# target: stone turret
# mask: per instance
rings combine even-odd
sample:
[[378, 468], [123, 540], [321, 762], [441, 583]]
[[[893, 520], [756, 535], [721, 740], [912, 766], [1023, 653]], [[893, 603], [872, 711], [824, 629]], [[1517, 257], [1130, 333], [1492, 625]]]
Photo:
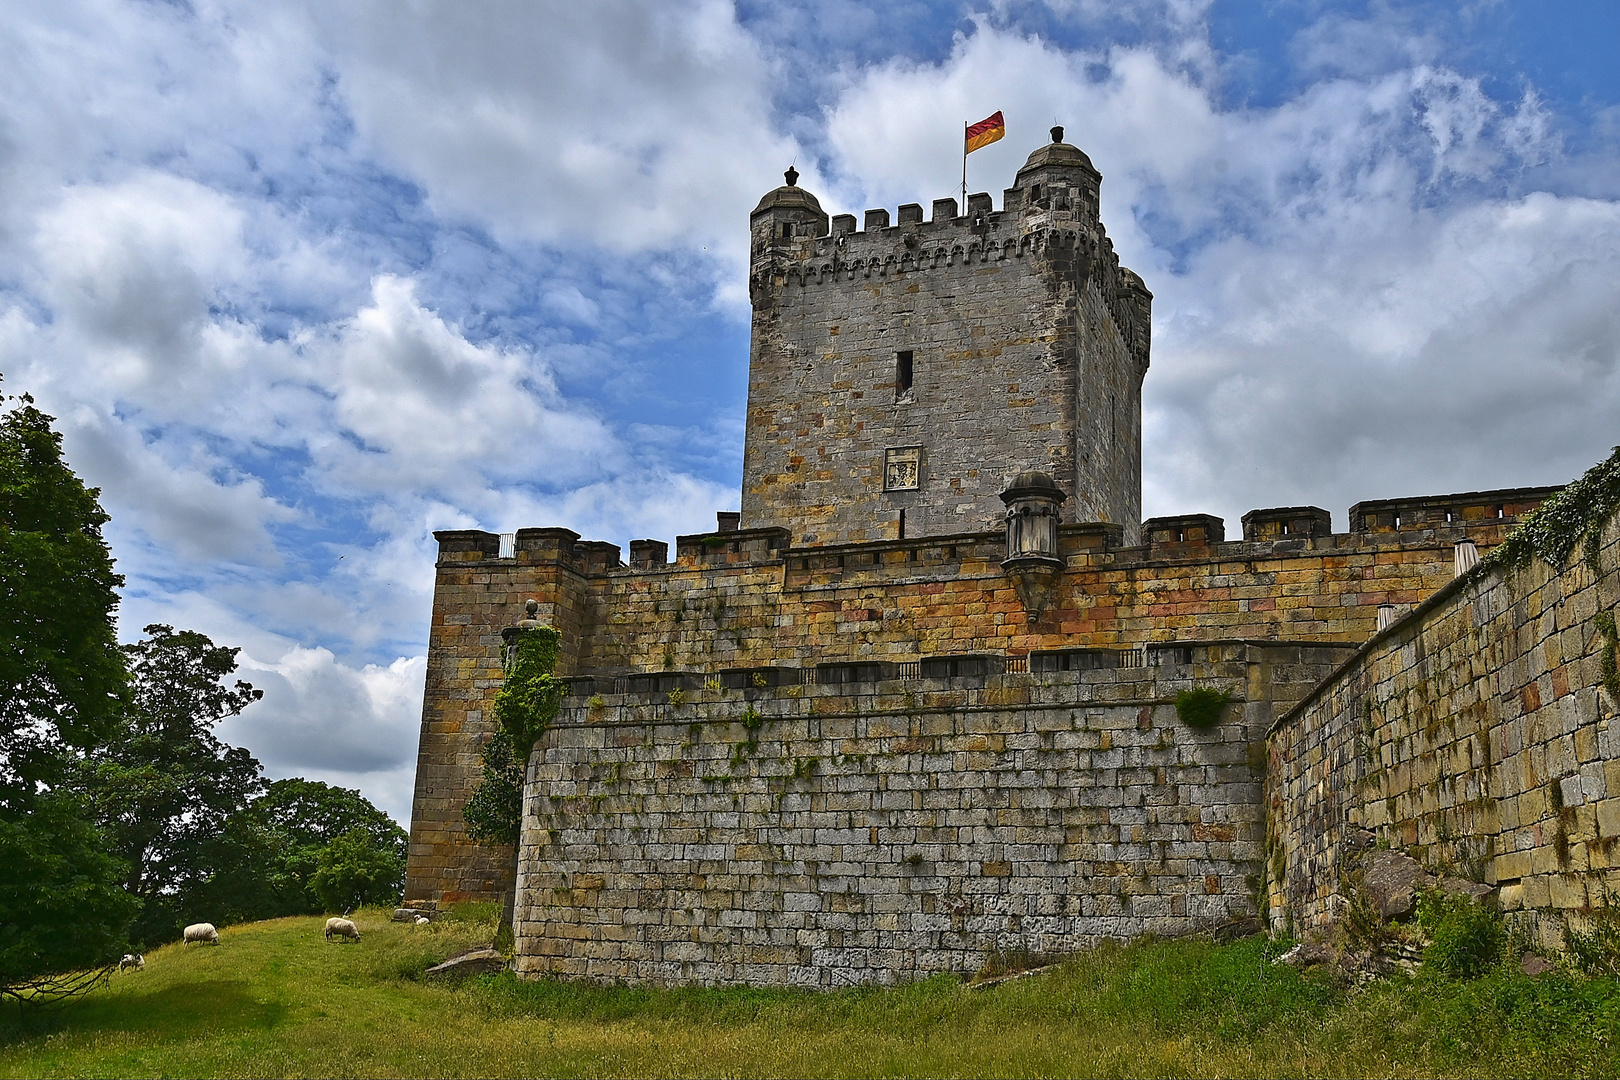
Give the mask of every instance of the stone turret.
[[999, 497], [1005, 505], [1006, 555], [1001, 566], [1013, 581], [1029, 622], [1038, 621], [1048, 607], [1053, 589], [1064, 566], [1059, 546], [1058, 525], [1066, 496], [1053, 478], [1037, 470], [1025, 470], [1017, 475]]
[[1032, 152], [1017, 174], [1014, 189], [1009, 189], [1009, 195], [1015, 195], [1026, 212], [1056, 211], [1076, 213], [1076, 219], [1093, 225], [1098, 224], [1101, 175], [1084, 151], [1062, 141], [1064, 130], [1060, 125], [1051, 129], [1052, 142]]
[[757, 273], [778, 264], [781, 256], [793, 250], [804, 240], [827, 236], [829, 229], [829, 218], [813, 194], [797, 185], [799, 174], [791, 165], [784, 175], [786, 183], [763, 196], [750, 215], [751, 261]]

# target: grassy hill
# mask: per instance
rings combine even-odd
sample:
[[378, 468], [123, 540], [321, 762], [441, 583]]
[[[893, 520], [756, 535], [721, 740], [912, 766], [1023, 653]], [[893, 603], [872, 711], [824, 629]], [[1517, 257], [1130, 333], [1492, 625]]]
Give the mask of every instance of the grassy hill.
[[326, 943], [320, 918], [294, 918], [228, 928], [220, 948], [169, 946], [149, 954], [145, 971], [121, 974], [91, 996], [46, 1012], [0, 1018], [0, 1076], [166, 1076], [1077, 1075], [1615, 1075], [1620, 1072], [1620, 983], [1552, 974], [1532, 980], [1509, 968], [1467, 983], [1424, 976], [1345, 993], [1268, 962], [1275, 947], [1256, 939], [1221, 946], [1199, 941], [1098, 949], [1047, 973], [976, 991], [945, 977], [894, 990], [850, 990], [825, 994], [739, 989], [654, 991], [486, 977], [456, 987], [425, 983], [419, 974], [430, 964], [489, 940], [492, 926], [469, 917], [420, 927], [388, 923], [383, 912], [365, 911], [360, 944]]

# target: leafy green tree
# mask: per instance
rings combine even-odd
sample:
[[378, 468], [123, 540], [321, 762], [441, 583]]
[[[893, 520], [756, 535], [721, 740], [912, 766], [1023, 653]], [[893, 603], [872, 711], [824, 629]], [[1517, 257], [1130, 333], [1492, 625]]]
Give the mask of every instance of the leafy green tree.
[[202, 872], [190, 884], [185, 895], [169, 901], [175, 912], [182, 911], [221, 925], [313, 913], [319, 909], [309, 901], [308, 874], [313, 872], [312, 864], [303, 876], [288, 861], [286, 836], [262, 823], [252, 812], [251, 806], [229, 817], [221, 833], [198, 852], [198, 867]]
[[510, 846], [518, 844], [524, 767], [513, 751], [511, 738], [505, 729], [498, 729], [486, 743], [481, 752], [482, 773], [480, 782], [465, 805], [463, 815], [468, 827], [468, 837], [479, 843]]
[[125, 864], [107, 852], [103, 835], [85, 816], [83, 805], [69, 793], [56, 791], [38, 797], [27, 814], [0, 813], [0, 936], [0, 996], [52, 995], [63, 990], [89, 988], [86, 982], [72, 980], [69, 973], [97, 968], [115, 961], [127, 947], [129, 926], [140, 904], [120, 886]]
[[349, 911], [363, 904], [390, 904], [398, 901], [404, 873], [404, 859], [398, 851], [376, 843], [372, 835], [364, 828], [354, 828], [335, 839], [321, 854], [311, 883], [327, 911]]
[[215, 737], [214, 726], [263, 696], [261, 691], [242, 681], [227, 686], [226, 679], [235, 671], [238, 649], [218, 646], [203, 634], [154, 623], [145, 628], [146, 638], [125, 648], [131, 679], [131, 702], [113, 739], [90, 755], [78, 780], [116, 854], [129, 865], [124, 887], [143, 904], [133, 933], [147, 945], [175, 938], [186, 921], [210, 915], [195, 906], [216, 866], [228, 821], [264, 790], [260, 765], [245, 749], [229, 746]]
[[393, 893], [401, 891], [407, 843], [407, 833], [359, 792], [300, 778], [273, 781], [265, 792], [228, 821], [219, 844], [215, 872], [201, 890], [206, 906], [228, 921], [246, 921], [322, 911], [326, 907], [314, 887], [314, 878], [327, 847], [354, 830], [364, 834], [373, 848], [388, 853], [399, 870], [398, 879], [388, 883]]
[[99, 490], [85, 487], [61, 456], [61, 436], [51, 428], [52, 417], [39, 412], [25, 394], [17, 406], [0, 418], [0, 753], [0, 806], [21, 811], [48, 786], [59, 781], [71, 753], [105, 743], [121, 715], [126, 683], [125, 662], [117, 647], [114, 615], [123, 578], [117, 573], [100, 529], [109, 519], [98, 503]]
[[97, 489], [86, 487], [62, 458], [60, 436], [26, 395], [0, 418], [0, 995], [61, 989], [64, 973], [108, 963], [122, 952], [136, 904], [119, 887], [125, 870], [64, 782], [85, 753], [105, 744], [117, 726], [126, 696], [126, 664], [116, 645], [115, 613], [121, 581], [100, 530], [109, 518], [99, 505]]

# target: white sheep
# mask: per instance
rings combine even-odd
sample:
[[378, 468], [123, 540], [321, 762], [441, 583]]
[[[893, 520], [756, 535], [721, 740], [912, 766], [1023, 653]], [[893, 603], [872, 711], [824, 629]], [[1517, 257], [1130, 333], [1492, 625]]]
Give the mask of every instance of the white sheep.
[[139, 954], [124, 954], [118, 964], [118, 970], [121, 972], [127, 969], [134, 970], [142, 970], [145, 966], [144, 956]]
[[342, 939], [351, 939], [358, 942], [361, 936], [360, 932], [354, 922], [348, 918], [334, 917], [328, 919], [325, 925], [325, 937], [328, 941], [336, 934]]
[[220, 944], [218, 932], [213, 924], [204, 922], [187, 926], [183, 932], [183, 940], [185, 944], [196, 942], [216, 945]]

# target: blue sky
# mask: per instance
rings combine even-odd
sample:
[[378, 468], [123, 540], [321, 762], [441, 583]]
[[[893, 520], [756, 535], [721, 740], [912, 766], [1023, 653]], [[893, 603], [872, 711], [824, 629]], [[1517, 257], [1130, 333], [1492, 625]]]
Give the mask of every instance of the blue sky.
[[972, 157], [969, 185], [998, 193], [1056, 119], [1104, 172], [1103, 217], [1120, 253], [1156, 293], [1153, 362], [1145, 386], [1145, 498], [1147, 513], [1217, 512], [1306, 503], [1330, 508], [1340, 529], [1354, 500], [1566, 481], [1620, 442], [1620, 124], [1620, 5], [1497, 3], [716, 3], [474, 4], [13, 3], [0, 12], [0, 373], [59, 417], [72, 463], [102, 491], [126, 590], [124, 636], [155, 620], [199, 629], [242, 649], [245, 674], [268, 694], [226, 730], [278, 775], [302, 774], [361, 788], [403, 820], [408, 814], [437, 528], [563, 525], [612, 542], [702, 530], [737, 503], [747, 356], [746, 213], [792, 160], [831, 212], [930, 201], [955, 189], [961, 123], [1003, 109], [1009, 137]]

